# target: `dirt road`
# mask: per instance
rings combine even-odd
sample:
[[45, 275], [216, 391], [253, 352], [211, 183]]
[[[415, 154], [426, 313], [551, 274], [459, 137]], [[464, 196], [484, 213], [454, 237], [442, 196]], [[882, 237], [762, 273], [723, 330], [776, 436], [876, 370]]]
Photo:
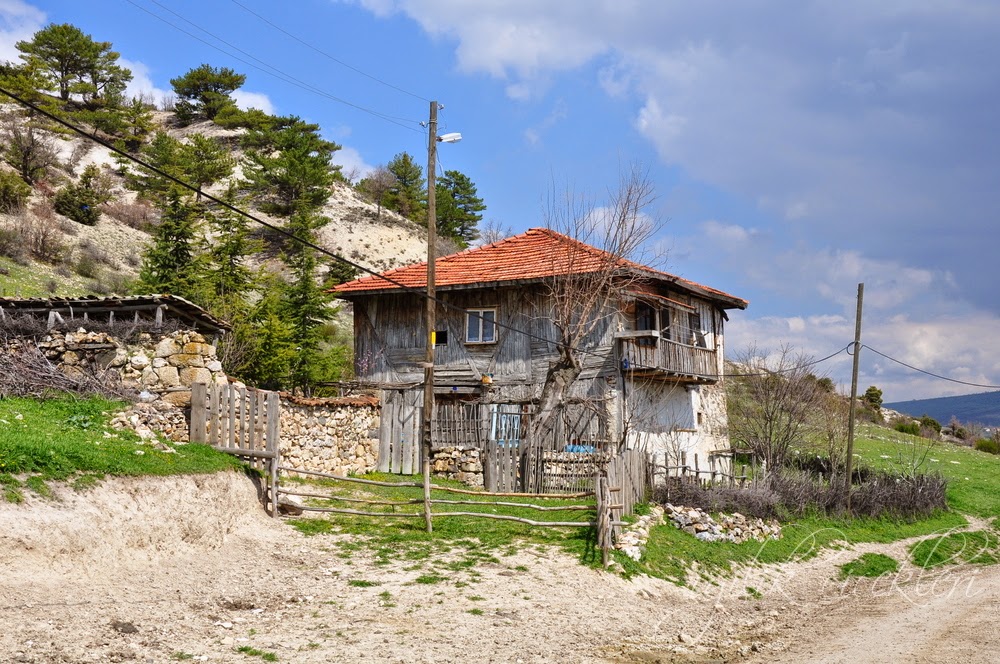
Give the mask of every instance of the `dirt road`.
[[[62, 489], [56, 502], [33, 499], [29, 505], [0, 505], [0, 662], [253, 662], [271, 654], [281, 662], [466, 662], [843, 661], [982, 662], [995, 660], [998, 631], [990, 627], [1000, 596], [1000, 574], [996, 569], [959, 569], [944, 577], [912, 577], [846, 586], [833, 581], [836, 566], [863, 550], [828, 552], [802, 563], [746, 570], [734, 577], [687, 589], [652, 579], [626, 580], [584, 567], [558, 552], [530, 546], [469, 567], [444, 560], [379, 562], [368, 549], [342, 546], [342, 536], [304, 537], [284, 523], [266, 518], [258, 507], [253, 487], [239, 474], [204, 477], [108, 481], [84, 496]], [[865, 547], [905, 558], [902, 544]]]

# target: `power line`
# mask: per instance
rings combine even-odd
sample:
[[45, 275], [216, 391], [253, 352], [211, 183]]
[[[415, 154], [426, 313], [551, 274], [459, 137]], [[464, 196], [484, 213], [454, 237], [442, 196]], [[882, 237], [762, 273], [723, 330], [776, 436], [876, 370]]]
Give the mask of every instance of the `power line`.
[[154, 0], [150, 1], [222, 43], [256, 61], [263, 66], [258, 66], [247, 60], [223, 49], [142, 6], [133, 0], [124, 0], [130, 4], [178, 31], [242, 63], [267, 75], [317, 95], [358, 110], [411, 131], [423, 134], [421, 130], [403, 123], [410, 122], [418, 125], [418, 121], [388, 115], [335, 96], [278, 69], [208, 31]]
[[[332, 252], [311, 241], [299, 237], [285, 230], [217, 197], [138, 158], [48, 111], [0, 87], [0, 93], [8, 96], [23, 105], [86, 138], [162, 177], [190, 191], [194, 192], [224, 208], [242, 216], [289, 239], [360, 271], [376, 277], [399, 288], [403, 291], [427, 299], [426, 291], [408, 286], [398, 281]], [[530, 339], [550, 343], [549, 339], [494, 319], [493, 324], [499, 328], [523, 335]], [[472, 315], [481, 320], [486, 320], [482, 315], [472, 313], [461, 307], [436, 297], [431, 300], [450, 310]], [[600, 353], [570, 346], [570, 349], [585, 355], [601, 356]]]
[[430, 103], [432, 100], [426, 98], [385, 81], [345, 62], [331, 55], [327, 52], [304, 40], [282, 28], [237, 0], [230, 1], [268, 25], [294, 40], [336, 63], [348, 69], [390, 88], [420, 100]]
[[854, 342], [822, 358], [815, 360], [811, 360], [802, 364], [772, 371], [768, 370], [756, 373], [728, 373], [713, 375], [712, 377], [724, 378], [741, 377], [762, 377], [789, 373], [816, 365], [831, 359], [842, 353], [846, 352], [850, 355], [850, 349]]
[[950, 382], [967, 386], [994, 389], [1000, 389], [1000, 385], [980, 384], [956, 379], [941, 375], [913, 366], [879, 351], [863, 343], [862, 347], [870, 350], [876, 354], [884, 358], [910, 369], [932, 377]]

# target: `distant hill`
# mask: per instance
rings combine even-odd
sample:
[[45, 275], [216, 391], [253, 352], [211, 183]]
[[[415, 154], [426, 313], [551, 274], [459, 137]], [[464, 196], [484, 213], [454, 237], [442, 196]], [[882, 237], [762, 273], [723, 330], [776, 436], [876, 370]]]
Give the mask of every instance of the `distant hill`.
[[963, 423], [974, 422], [989, 426], [1000, 426], [1000, 391], [959, 396], [916, 400], [882, 404], [887, 408], [916, 417], [926, 414], [946, 425], [953, 416]]

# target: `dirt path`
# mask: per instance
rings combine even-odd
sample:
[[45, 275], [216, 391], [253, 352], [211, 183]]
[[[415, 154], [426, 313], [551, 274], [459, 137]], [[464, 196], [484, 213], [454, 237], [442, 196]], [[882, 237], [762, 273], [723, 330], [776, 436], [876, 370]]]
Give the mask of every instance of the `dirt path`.
[[[84, 496], [62, 490], [59, 501], [0, 507], [0, 662], [259, 662], [261, 657], [239, 652], [240, 647], [276, 655], [279, 662], [634, 662], [675, 661], [988, 661], [998, 638], [989, 625], [1000, 598], [1000, 572], [992, 568], [955, 572], [950, 594], [928, 577], [846, 586], [831, 581], [837, 565], [858, 555], [858, 551], [827, 552], [804, 563], [746, 570], [737, 577], [686, 590], [651, 578], [628, 581], [583, 567], [559, 552], [530, 547], [469, 567], [402, 560], [380, 565], [369, 550], [340, 547], [336, 536], [304, 537], [284, 523], [268, 520], [257, 507], [253, 486], [241, 475], [223, 474], [210, 477], [109, 481]], [[901, 559], [902, 544], [863, 548], [890, 552]]]

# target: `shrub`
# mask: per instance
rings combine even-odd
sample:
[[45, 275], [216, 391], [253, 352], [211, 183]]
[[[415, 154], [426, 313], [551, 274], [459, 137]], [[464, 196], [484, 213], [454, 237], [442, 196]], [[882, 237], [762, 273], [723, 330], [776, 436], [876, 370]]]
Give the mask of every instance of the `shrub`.
[[31, 187], [17, 174], [11, 171], [0, 171], [0, 212], [8, 213], [12, 213], [21, 209], [26, 205], [31, 193]]
[[980, 439], [975, 442], [974, 448], [977, 450], [995, 455], [1000, 455], [1000, 441], [993, 439]]
[[0, 256], [4, 256], [18, 262], [24, 258], [25, 249], [19, 234], [16, 230], [7, 228], [0, 228]]
[[96, 192], [84, 186], [72, 184], [57, 192], [54, 201], [55, 211], [79, 223], [91, 226], [96, 225], [101, 213], [98, 207], [99, 202]]
[[159, 217], [157, 210], [145, 202], [137, 202], [131, 203], [123, 201], [115, 201], [101, 205], [101, 211], [111, 217], [135, 229], [146, 231], [157, 224]]
[[[765, 486], [744, 489], [723, 487], [707, 489], [695, 483], [675, 481], [657, 489], [654, 497], [659, 502], [669, 502], [702, 509], [711, 512], [739, 512], [745, 515], [760, 518], [783, 518], [803, 516], [811, 513], [838, 514], [846, 508], [842, 484], [819, 481], [802, 472], [787, 470], [770, 475]], [[869, 471], [868, 478], [852, 489], [852, 515], [876, 518], [884, 516], [903, 519], [923, 518], [946, 506], [945, 499], [946, 480], [937, 475], [918, 475], [907, 477], [884, 471]]]
[[916, 436], [920, 436], [920, 424], [916, 422], [908, 422], [900, 421], [895, 423], [893, 427], [895, 431]]

